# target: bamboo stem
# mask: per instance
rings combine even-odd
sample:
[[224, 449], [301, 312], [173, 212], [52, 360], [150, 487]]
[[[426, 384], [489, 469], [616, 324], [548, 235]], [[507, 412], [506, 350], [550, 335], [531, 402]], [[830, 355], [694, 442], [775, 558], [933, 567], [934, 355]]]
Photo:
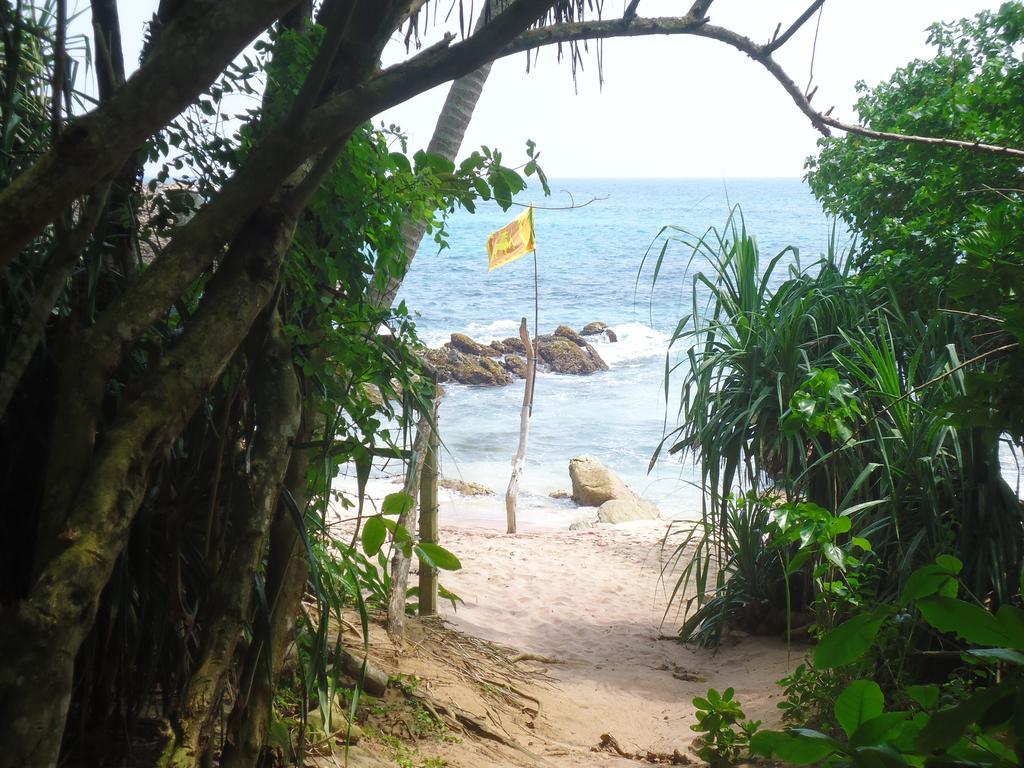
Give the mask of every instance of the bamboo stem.
[[[434, 423], [428, 440], [421, 473], [420, 496], [420, 539], [425, 542], [438, 543], [438, 457], [440, 444], [437, 421], [438, 415], [436, 387], [435, 397], [432, 403], [432, 411]], [[419, 563], [419, 616], [435, 615], [437, 611], [437, 571], [421, 559]]]

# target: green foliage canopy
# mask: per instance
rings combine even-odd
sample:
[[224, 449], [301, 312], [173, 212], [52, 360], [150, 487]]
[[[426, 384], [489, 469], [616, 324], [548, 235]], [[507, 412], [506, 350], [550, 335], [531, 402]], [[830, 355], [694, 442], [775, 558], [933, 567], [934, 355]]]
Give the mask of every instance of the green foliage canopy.
[[[862, 241], [859, 262], [868, 283], [892, 285], [901, 303], [927, 315], [937, 310], [964, 313], [974, 320], [972, 331], [979, 341], [975, 363], [969, 367], [966, 394], [951, 404], [960, 425], [990, 428], [1024, 441], [1024, 356], [1021, 352], [1024, 325], [1020, 294], [1024, 281], [1024, 175], [1018, 160], [984, 152], [869, 139], [850, 135], [819, 140], [820, 154], [807, 160], [808, 183], [825, 208], [847, 222]], [[860, 82], [857, 111], [862, 123], [876, 130], [974, 140], [1002, 146], [1024, 147], [1024, 8], [1021, 2], [1006, 2], [997, 11], [985, 11], [972, 18], [932, 25], [928, 40], [936, 48], [933, 58], [912, 61], [874, 89]]]

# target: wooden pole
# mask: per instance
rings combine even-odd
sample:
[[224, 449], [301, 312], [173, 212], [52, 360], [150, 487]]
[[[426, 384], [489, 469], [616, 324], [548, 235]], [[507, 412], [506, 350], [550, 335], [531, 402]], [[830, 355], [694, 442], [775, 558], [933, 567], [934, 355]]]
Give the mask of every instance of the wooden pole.
[[[417, 512], [415, 505], [419, 485], [420, 471], [433, 426], [430, 413], [423, 413], [418, 422], [405, 482], [402, 491], [414, 500], [413, 508], [407, 510], [398, 517], [396, 523], [407, 530], [414, 540], [416, 536]], [[410, 566], [410, 558], [405, 556], [402, 547], [394, 546], [391, 562], [391, 591], [388, 604], [386, 629], [393, 642], [399, 643], [404, 637], [406, 596]]]
[[[434, 423], [428, 441], [421, 474], [420, 495], [420, 541], [438, 543], [438, 459], [439, 451], [437, 387], [432, 404], [432, 411]], [[437, 611], [437, 577], [436, 570], [421, 560], [419, 564], [419, 616], [435, 615]]]
[[520, 335], [523, 342], [527, 359], [527, 376], [525, 384], [523, 404], [521, 412], [521, 423], [519, 444], [517, 452], [513, 459], [513, 468], [506, 495], [507, 531], [510, 535], [516, 533], [516, 512], [519, 480], [523, 472], [527, 448], [529, 420], [532, 403], [532, 395], [536, 369], [536, 358], [534, 349], [530, 339], [526, 317], [521, 320]]

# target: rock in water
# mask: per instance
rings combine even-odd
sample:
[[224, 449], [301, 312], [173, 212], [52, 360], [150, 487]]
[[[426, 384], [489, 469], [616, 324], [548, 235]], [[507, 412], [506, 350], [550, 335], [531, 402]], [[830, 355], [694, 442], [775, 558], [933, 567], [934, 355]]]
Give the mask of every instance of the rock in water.
[[587, 530], [595, 527], [597, 521], [585, 519], [575, 521], [570, 524], [569, 529], [571, 531]]
[[587, 343], [576, 331], [569, 327], [564, 325], [560, 325], [556, 329], [553, 335], [565, 338], [582, 347], [587, 346]]
[[558, 373], [579, 375], [608, 370], [608, 366], [593, 347], [586, 343], [582, 346], [563, 335], [542, 335], [535, 339], [538, 358], [547, 370]]
[[617, 334], [606, 324], [602, 322], [596, 321], [588, 324], [580, 331], [580, 336], [605, 336], [609, 342], [618, 342]]
[[514, 376], [518, 378], [526, 378], [528, 370], [525, 358], [515, 355], [506, 355], [502, 361], [503, 366]]
[[[484, 386], [497, 386], [509, 384], [516, 378], [525, 378], [527, 373], [524, 344], [519, 338], [511, 337], [484, 345], [463, 334], [452, 333], [449, 341], [437, 349], [425, 349], [419, 354], [436, 370], [439, 381]], [[538, 368], [560, 374], [583, 375], [609, 369], [598, 353], [584, 338], [567, 326], [559, 326], [554, 334], [537, 336], [535, 340], [538, 359]]]
[[487, 357], [497, 357], [501, 356], [502, 352], [491, 346], [482, 344], [463, 334], [459, 333], [452, 333], [450, 339], [449, 345], [452, 349], [466, 354]]
[[573, 458], [569, 464], [569, 472], [572, 483], [572, 498], [578, 504], [584, 506], [600, 506], [610, 500], [636, 498], [636, 494], [616, 475], [593, 456], [584, 455]]
[[631, 499], [627, 498], [612, 499], [603, 503], [598, 510], [598, 518], [600, 522], [613, 524], [639, 520], [652, 520], [660, 518], [660, 512], [657, 506], [646, 500], [635, 496]]
[[487, 487], [481, 484], [455, 479], [444, 478], [439, 480], [438, 484], [440, 488], [448, 489], [466, 496], [473, 496], [494, 495], [494, 491]]
[[509, 337], [500, 342], [508, 355], [513, 353], [521, 355], [525, 355], [525, 347], [520, 337]]
[[436, 369], [440, 383], [452, 381], [463, 384], [494, 386], [512, 383], [513, 377], [503, 365], [489, 356], [466, 354], [446, 345], [439, 349], [428, 349], [423, 351], [423, 357]]

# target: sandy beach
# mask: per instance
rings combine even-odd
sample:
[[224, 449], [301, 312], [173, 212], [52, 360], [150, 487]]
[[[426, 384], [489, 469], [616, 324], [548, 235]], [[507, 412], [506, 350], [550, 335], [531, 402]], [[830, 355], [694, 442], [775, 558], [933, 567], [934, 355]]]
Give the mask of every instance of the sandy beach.
[[[662, 570], [674, 547], [676, 527], [668, 520], [642, 521], [570, 531], [567, 524], [593, 512], [568, 503], [559, 511], [524, 509], [516, 536], [504, 533], [504, 500], [496, 496], [470, 498], [442, 490], [440, 542], [459, 556], [463, 570], [442, 574], [442, 583], [463, 599], [456, 609], [446, 603], [440, 608], [446, 624], [462, 636], [493, 642], [515, 654], [524, 675], [517, 685], [529, 703], [519, 712], [489, 706], [485, 699], [477, 699], [459, 674], [438, 673], [437, 654], [425, 653], [434, 635], [394, 648], [381, 631], [374, 634], [375, 653], [384, 667], [423, 677], [431, 696], [493, 721], [521, 750], [472, 739], [442, 745], [421, 744], [422, 759], [432, 755], [452, 766], [611, 765], [636, 763], [596, 749], [606, 733], [627, 753], [682, 754], [699, 763], [692, 751], [693, 697], [732, 686], [748, 717], [777, 724], [780, 688], [774, 683], [801, 661], [804, 650], [776, 638], [734, 637], [716, 652], [683, 646], [674, 639], [681, 619], [674, 604], [665, 616], [674, 582], [673, 570]], [[415, 620], [409, 634], [418, 638]]]

